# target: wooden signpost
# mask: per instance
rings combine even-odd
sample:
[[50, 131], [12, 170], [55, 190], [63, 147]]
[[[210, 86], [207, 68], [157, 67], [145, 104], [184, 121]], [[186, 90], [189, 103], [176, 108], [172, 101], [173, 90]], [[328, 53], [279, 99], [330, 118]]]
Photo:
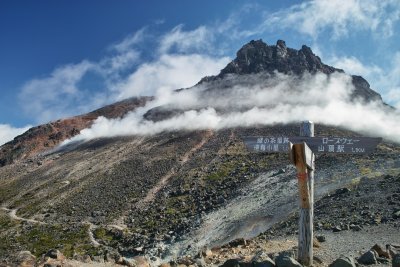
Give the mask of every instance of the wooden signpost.
[[300, 136], [295, 137], [279, 136], [271, 136], [267, 137], [257, 136], [244, 138], [244, 142], [247, 148], [253, 152], [276, 153], [288, 153], [291, 161], [296, 167], [299, 192], [299, 203], [300, 209], [299, 220], [298, 259], [301, 264], [308, 266], [312, 265], [313, 253], [313, 217], [314, 185], [315, 153], [322, 153], [349, 154], [367, 154], [373, 152], [378, 143], [382, 141], [382, 138], [359, 137], [314, 137], [314, 124], [310, 121], [303, 121], [300, 127]]

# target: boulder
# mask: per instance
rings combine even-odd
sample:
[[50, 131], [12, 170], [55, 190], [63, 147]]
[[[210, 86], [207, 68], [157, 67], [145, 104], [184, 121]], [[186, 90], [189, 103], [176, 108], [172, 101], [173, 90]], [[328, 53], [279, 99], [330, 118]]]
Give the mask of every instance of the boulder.
[[272, 259], [268, 258], [269, 259], [266, 259], [260, 262], [254, 262], [252, 263], [254, 267], [274, 267], [276, 266], [274, 261]]
[[35, 266], [36, 258], [30, 251], [23, 251], [19, 252], [16, 258], [16, 262], [18, 266], [25, 267], [33, 267]]
[[134, 264], [135, 262], [135, 267], [150, 267], [150, 264], [146, 257], [140, 256], [136, 256], [133, 258]]
[[377, 262], [377, 253], [373, 250], [369, 250], [361, 256], [358, 260], [359, 263], [367, 265], [374, 264], [378, 263]]
[[234, 259], [229, 259], [223, 263], [224, 264], [220, 266], [222, 267], [240, 267], [240, 264], [238, 260]]
[[55, 249], [52, 249], [48, 251], [45, 255], [45, 257], [47, 257], [58, 260], [64, 260], [65, 258], [65, 257], [59, 250]]
[[354, 259], [350, 257], [346, 256], [341, 256], [341, 257], [337, 259], [332, 263], [328, 266], [331, 267], [356, 267], [356, 265]]
[[260, 263], [265, 261], [266, 262], [270, 262], [274, 264], [272, 265], [275, 265], [274, 261], [271, 259], [267, 253], [263, 251], [258, 251], [260, 252], [257, 252], [251, 260], [251, 262]]
[[196, 265], [199, 267], [203, 267], [207, 266], [207, 265], [204, 259], [203, 258], [199, 258], [195, 260]]
[[275, 260], [275, 263], [277, 267], [302, 267], [302, 265], [291, 256], [290, 257], [287, 253], [283, 253], [277, 256]]

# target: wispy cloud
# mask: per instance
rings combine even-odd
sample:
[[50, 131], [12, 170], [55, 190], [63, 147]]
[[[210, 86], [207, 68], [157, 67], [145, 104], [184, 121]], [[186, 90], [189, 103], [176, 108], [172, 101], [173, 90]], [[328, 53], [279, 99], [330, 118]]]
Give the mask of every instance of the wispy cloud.
[[214, 36], [212, 31], [210, 31], [206, 26], [201, 26], [193, 30], [189, 31], [183, 31], [183, 25], [178, 25], [169, 32], [162, 36], [158, 50], [160, 54], [166, 54], [170, 52], [185, 53], [195, 52], [197, 53], [207, 51], [210, 47], [213, 41]]
[[314, 0], [301, 3], [268, 15], [262, 27], [276, 27], [282, 29], [291, 29], [310, 36], [316, 39], [323, 31], [329, 31], [334, 39], [338, 39], [349, 34], [350, 31], [358, 30], [362, 30], [380, 34], [380, 36], [388, 37], [394, 34], [393, 29], [394, 23], [400, 20], [400, 2], [395, 0], [384, 1], [374, 0]]
[[28, 130], [31, 126], [30, 125], [20, 128], [16, 128], [10, 125], [6, 124], [0, 124], [0, 146], [12, 140], [13, 140], [14, 137], [23, 133]]
[[144, 41], [147, 37], [147, 27], [144, 27], [139, 30], [127, 36], [121, 41], [117, 42], [113, 44], [109, 47], [111, 50], [114, 50], [120, 53], [125, 53], [123, 52], [129, 51], [135, 48], [135, 44], [136, 45]]
[[[212, 45], [212, 32], [207, 28], [202, 26], [192, 30], [184, 31], [183, 25], [179, 25], [156, 39], [149, 33], [146, 27], [128, 36], [121, 41], [113, 44], [109, 48], [109, 53], [96, 62], [85, 60], [79, 63], [62, 66], [56, 69], [47, 77], [34, 79], [24, 84], [19, 95], [20, 102], [25, 112], [34, 118], [37, 122], [41, 123], [67, 116], [89, 111], [102, 105], [125, 98], [141, 95], [151, 95], [160, 90], [172, 90], [191, 86], [197, 83], [202, 77], [216, 73], [227, 64], [229, 58], [221, 56], [210, 56], [208, 46]], [[157, 53], [153, 53], [153, 57], [142, 61], [140, 44], [146, 41], [148, 37], [154, 42]], [[84, 86], [86, 80], [98, 87], [94, 90]]]
[[197, 83], [201, 77], [218, 73], [220, 69], [228, 63], [229, 59], [225, 57], [219, 58], [212, 58], [207, 56], [196, 54], [183, 55], [175, 54], [170, 55], [165, 54], [155, 61], [150, 63], [143, 64], [125, 80], [120, 85], [118, 88], [118, 99], [123, 99], [131, 96], [146, 95], [153, 95], [160, 91], [170, 91], [176, 89], [189, 87]]
[[75, 104], [83, 102], [84, 94], [77, 85], [81, 80], [84, 75], [94, 68], [93, 64], [87, 61], [82, 61], [81, 63], [68, 65], [55, 69], [50, 76], [42, 79], [34, 79], [28, 82], [23, 86], [19, 96], [24, 111], [35, 116], [36, 121], [45, 122], [58, 117], [71, 115], [78, 110]]
[[382, 93], [384, 99], [390, 104], [400, 109], [400, 52], [396, 52], [393, 57], [386, 70], [376, 65], [370, 64], [366, 64], [362, 62], [358, 59], [354, 57], [338, 57], [334, 56], [328, 59], [328, 63], [339, 68], [343, 69], [348, 73], [356, 75], [360, 75], [366, 78], [371, 84], [372, 88]]

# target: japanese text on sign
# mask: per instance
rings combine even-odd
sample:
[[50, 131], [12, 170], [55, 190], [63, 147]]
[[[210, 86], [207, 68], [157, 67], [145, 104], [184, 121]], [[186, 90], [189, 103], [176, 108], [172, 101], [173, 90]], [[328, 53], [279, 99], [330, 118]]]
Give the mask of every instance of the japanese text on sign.
[[289, 138], [288, 137], [284, 137], [278, 136], [280, 137], [258, 137], [255, 144], [254, 143], [253, 149], [254, 151], [267, 152], [283, 152], [288, 151], [289, 147], [288, 146], [289, 142]]

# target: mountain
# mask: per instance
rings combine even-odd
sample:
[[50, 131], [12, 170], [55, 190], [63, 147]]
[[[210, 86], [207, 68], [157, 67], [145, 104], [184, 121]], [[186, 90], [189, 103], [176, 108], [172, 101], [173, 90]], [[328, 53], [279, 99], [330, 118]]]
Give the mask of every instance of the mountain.
[[[99, 138], [84, 142], [72, 148], [48, 153], [43, 153], [88, 126], [99, 116], [114, 118], [122, 116], [151, 101], [151, 96], [124, 100], [87, 114], [35, 127], [1, 147], [0, 188], [0, 259], [6, 263], [15, 262], [15, 254], [27, 250], [39, 257], [52, 249], [59, 249], [67, 258], [117, 261], [143, 254], [154, 260], [168, 261], [177, 257], [195, 254], [206, 247], [219, 247], [241, 237], [251, 238], [260, 234], [266, 238], [293, 232], [291, 217], [297, 209], [297, 192], [296, 171], [285, 154], [248, 153], [241, 139], [246, 136], [295, 136], [299, 134], [298, 124], [276, 124], [268, 126], [236, 127], [219, 130], [167, 131], [152, 135]], [[386, 227], [398, 227], [396, 213], [400, 207], [397, 182], [400, 175], [400, 146], [386, 141], [378, 145], [376, 152], [370, 155], [344, 155], [322, 154], [317, 157], [315, 199], [321, 201], [315, 214], [321, 214], [320, 229], [329, 230], [337, 225], [329, 221], [329, 211], [334, 210], [337, 214], [331, 218], [345, 224], [355, 223], [361, 227], [371, 224], [371, 220]], [[326, 65], [305, 46], [298, 50], [287, 48], [283, 40], [270, 47], [260, 40], [248, 43], [239, 50], [236, 58], [216, 76], [203, 78], [196, 87], [179, 90], [195, 90], [200, 86], [204, 88], [203, 94], [232, 89], [236, 83], [245, 82], [253, 75], [268, 79], [280, 72], [296, 76], [321, 72], [328, 75], [343, 71]], [[363, 102], [382, 100], [362, 77], [352, 76], [354, 86], [353, 99], [361, 98]], [[315, 136], [361, 136], [361, 134], [341, 128], [317, 124], [315, 128]], [[159, 121], [181, 112], [178, 108], [162, 107], [151, 109], [143, 116], [148, 120]], [[371, 194], [372, 187], [364, 185], [371, 180], [380, 189], [379, 194]], [[338, 196], [336, 189], [346, 188], [355, 192]], [[346, 205], [345, 195], [358, 200], [355, 205]], [[371, 205], [364, 209], [370, 194], [379, 205]], [[341, 202], [339, 208], [329, 195]], [[347, 213], [349, 218], [339, 217]]]
[[21, 135], [16, 137], [11, 141], [1, 147], [0, 152], [0, 166], [2, 166], [13, 163], [15, 160], [26, 159], [48, 150], [56, 146], [65, 140], [77, 135], [82, 130], [91, 126], [94, 120], [101, 116], [108, 118], [118, 118], [123, 116], [129, 112], [145, 105], [149, 101], [153, 99], [152, 97], [142, 97], [138, 98], [130, 98], [101, 108], [86, 114], [81, 115], [69, 118], [62, 119], [34, 127]]

